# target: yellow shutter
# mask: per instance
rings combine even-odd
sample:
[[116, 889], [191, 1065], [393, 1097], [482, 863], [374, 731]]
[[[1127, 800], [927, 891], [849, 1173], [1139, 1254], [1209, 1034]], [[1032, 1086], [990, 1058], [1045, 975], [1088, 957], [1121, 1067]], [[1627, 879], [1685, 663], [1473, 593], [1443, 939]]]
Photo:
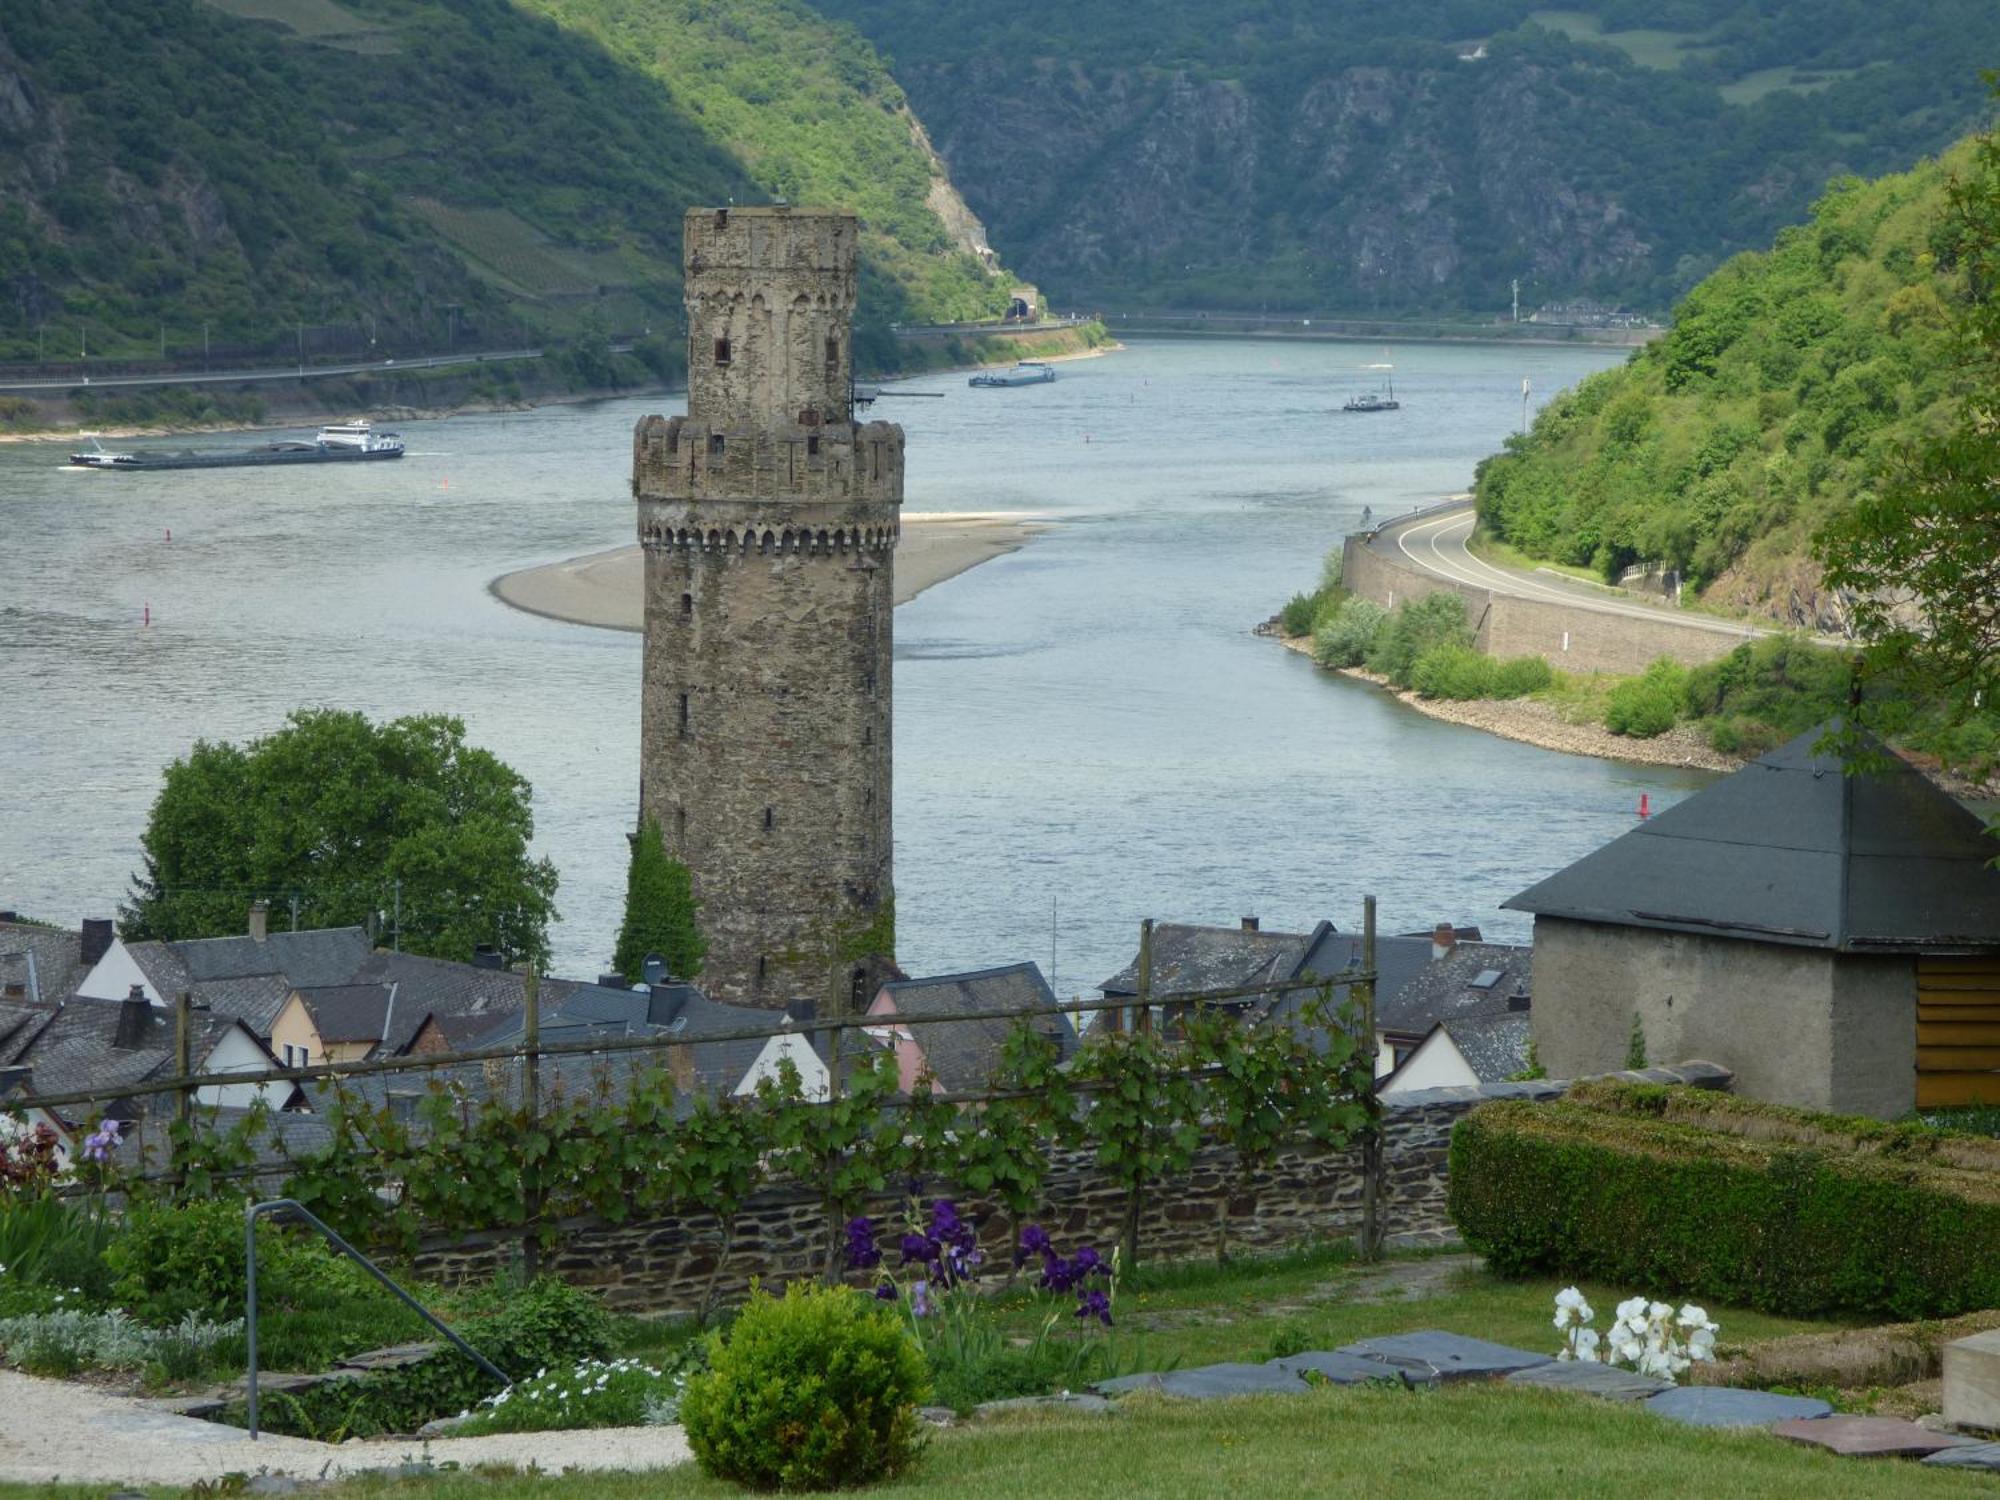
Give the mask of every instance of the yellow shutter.
[[1920, 1109], [1969, 1104], [2000, 1104], [2000, 958], [1920, 958], [1918, 962], [1916, 1103]]

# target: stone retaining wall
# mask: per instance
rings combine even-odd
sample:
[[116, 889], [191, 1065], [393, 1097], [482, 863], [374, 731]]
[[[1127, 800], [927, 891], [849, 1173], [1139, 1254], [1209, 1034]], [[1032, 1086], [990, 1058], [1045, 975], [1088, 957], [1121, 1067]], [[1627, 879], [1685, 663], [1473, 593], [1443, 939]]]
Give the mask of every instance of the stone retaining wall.
[[1372, 549], [1363, 535], [1348, 536], [1343, 549], [1344, 583], [1352, 593], [1388, 608], [1444, 590], [1462, 596], [1478, 649], [1494, 657], [1541, 656], [1553, 666], [1571, 672], [1640, 673], [1661, 655], [1693, 667], [1720, 658], [1750, 638], [1679, 620], [1663, 609], [1658, 619], [1610, 613], [1543, 600], [1521, 598], [1437, 577], [1401, 559]]
[[[707, 1213], [619, 1225], [590, 1220], [570, 1223], [545, 1264], [567, 1281], [602, 1291], [608, 1306], [621, 1311], [684, 1314], [697, 1311], [712, 1282], [721, 1303], [740, 1302], [754, 1276], [769, 1285], [820, 1273], [831, 1237], [817, 1201], [793, 1189], [759, 1194], [738, 1217], [733, 1242], [724, 1248], [722, 1226]], [[1141, 1216], [1140, 1249], [1148, 1260], [1212, 1256], [1224, 1231], [1232, 1251], [1277, 1251], [1349, 1237], [1361, 1227], [1362, 1180], [1359, 1150], [1288, 1153], [1269, 1171], [1241, 1179], [1227, 1150], [1203, 1152], [1192, 1172], [1148, 1196]], [[1382, 1226], [1390, 1245], [1443, 1245], [1457, 1238], [1446, 1208], [1447, 1155], [1452, 1127], [1473, 1106], [1492, 1098], [1558, 1099], [1569, 1085], [1546, 1081], [1412, 1092], [1384, 1102]], [[1097, 1170], [1085, 1152], [1065, 1152], [1050, 1175], [1042, 1211], [1035, 1215], [1065, 1251], [1086, 1243], [1109, 1249], [1118, 1239], [1125, 1209], [1123, 1190]], [[489, 1276], [507, 1263], [519, 1241], [509, 1234], [481, 1234], [429, 1245], [418, 1258], [417, 1274], [444, 1282]], [[934, 1184], [926, 1195], [953, 1196], [997, 1264], [1011, 1258], [1013, 1228], [993, 1203]], [[1725, 1089], [1732, 1075], [1710, 1063], [1692, 1063], [1615, 1077]], [[900, 1215], [901, 1201], [886, 1196], [869, 1208], [876, 1215]]]

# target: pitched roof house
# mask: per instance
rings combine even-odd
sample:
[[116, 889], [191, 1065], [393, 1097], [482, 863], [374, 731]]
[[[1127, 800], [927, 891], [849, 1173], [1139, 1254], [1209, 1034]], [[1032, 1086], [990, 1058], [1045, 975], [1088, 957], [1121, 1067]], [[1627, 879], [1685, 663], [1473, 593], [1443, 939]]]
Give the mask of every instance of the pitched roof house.
[[0, 1000], [55, 1004], [76, 991], [88, 970], [101, 958], [113, 939], [109, 919], [88, 919], [78, 931], [20, 920], [13, 912], [0, 913]]
[[[1054, 1006], [1057, 1000], [1036, 963], [1027, 962], [995, 968], [887, 983], [879, 989], [867, 1012], [868, 1017], [953, 1016], [963, 1020], [914, 1026], [894, 1025], [867, 1028], [873, 1037], [896, 1050], [900, 1088], [913, 1093], [926, 1076], [935, 1092], [971, 1091], [986, 1087], [998, 1066], [1005, 1041], [1018, 1022], [1009, 1016], [992, 1014], [1034, 1006]], [[1048, 1014], [1032, 1021], [1036, 1031], [1056, 1043], [1061, 1061], [1075, 1054], [1078, 1034], [1066, 1016]]]
[[2000, 847], [1975, 816], [1864, 734], [1858, 750], [1887, 768], [1858, 773], [1814, 748], [1831, 725], [1800, 736], [1504, 903], [1535, 915], [1535, 1039], [1540, 1060], [1557, 1077], [1622, 1067], [1636, 1020], [1652, 1060], [1706, 1059], [1734, 1069], [1738, 1091], [1776, 1102], [1895, 1118], [1918, 1106], [2000, 1100], [2000, 872], [1991, 867]]
[[254, 976], [282, 976], [292, 987], [349, 983], [373, 949], [365, 929], [356, 927], [268, 933], [262, 911], [253, 911], [249, 935], [175, 941], [114, 939], [78, 987], [78, 994], [109, 1000], [123, 999], [135, 985], [152, 1004], [169, 1008], [180, 991], [207, 982], [240, 980]]

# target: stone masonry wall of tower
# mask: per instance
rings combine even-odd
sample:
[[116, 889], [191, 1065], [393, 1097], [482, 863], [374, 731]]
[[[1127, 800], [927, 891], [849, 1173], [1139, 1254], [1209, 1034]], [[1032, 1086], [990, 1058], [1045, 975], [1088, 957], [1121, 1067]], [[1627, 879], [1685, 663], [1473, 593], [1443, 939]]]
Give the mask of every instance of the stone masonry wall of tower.
[[848, 213], [782, 208], [690, 210], [685, 226], [686, 299], [690, 342], [688, 416], [643, 418], [635, 429], [633, 487], [646, 566], [640, 817], [658, 822], [668, 851], [690, 869], [708, 948], [700, 982], [715, 997], [779, 1008], [809, 998], [827, 1014], [852, 1003], [866, 937], [879, 934], [891, 910], [891, 672], [893, 565], [903, 487], [903, 431], [893, 423], [854, 423], [850, 399], [851, 322], [856, 290], [856, 219]]

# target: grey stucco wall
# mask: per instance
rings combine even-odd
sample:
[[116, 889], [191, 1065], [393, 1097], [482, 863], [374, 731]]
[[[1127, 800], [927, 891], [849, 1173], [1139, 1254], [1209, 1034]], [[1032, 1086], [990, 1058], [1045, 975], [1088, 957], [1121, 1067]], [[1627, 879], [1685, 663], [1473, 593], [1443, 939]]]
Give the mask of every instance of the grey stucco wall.
[[1909, 958], [1861, 958], [1775, 944], [1538, 917], [1535, 926], [1535, 995], [1532, 1023], [1538, 1058], [1551, 1074], [1574, 1078], [1624, 1065], [1635, 1013], [1645, 1034], [1648, 1057], [1702, 1057], [1732, 1070], [1740, 1095], [1801, 1107], [1893, 1118], [1914, 1105], [1914, 971]]
[[1916, 961], [1909, 955], [1860, 956], [1842, 955], [1833, 966], [1832, 1065], [1829, 1109], [1894, 1119], [1915, 1108], [1916, 1048]]

